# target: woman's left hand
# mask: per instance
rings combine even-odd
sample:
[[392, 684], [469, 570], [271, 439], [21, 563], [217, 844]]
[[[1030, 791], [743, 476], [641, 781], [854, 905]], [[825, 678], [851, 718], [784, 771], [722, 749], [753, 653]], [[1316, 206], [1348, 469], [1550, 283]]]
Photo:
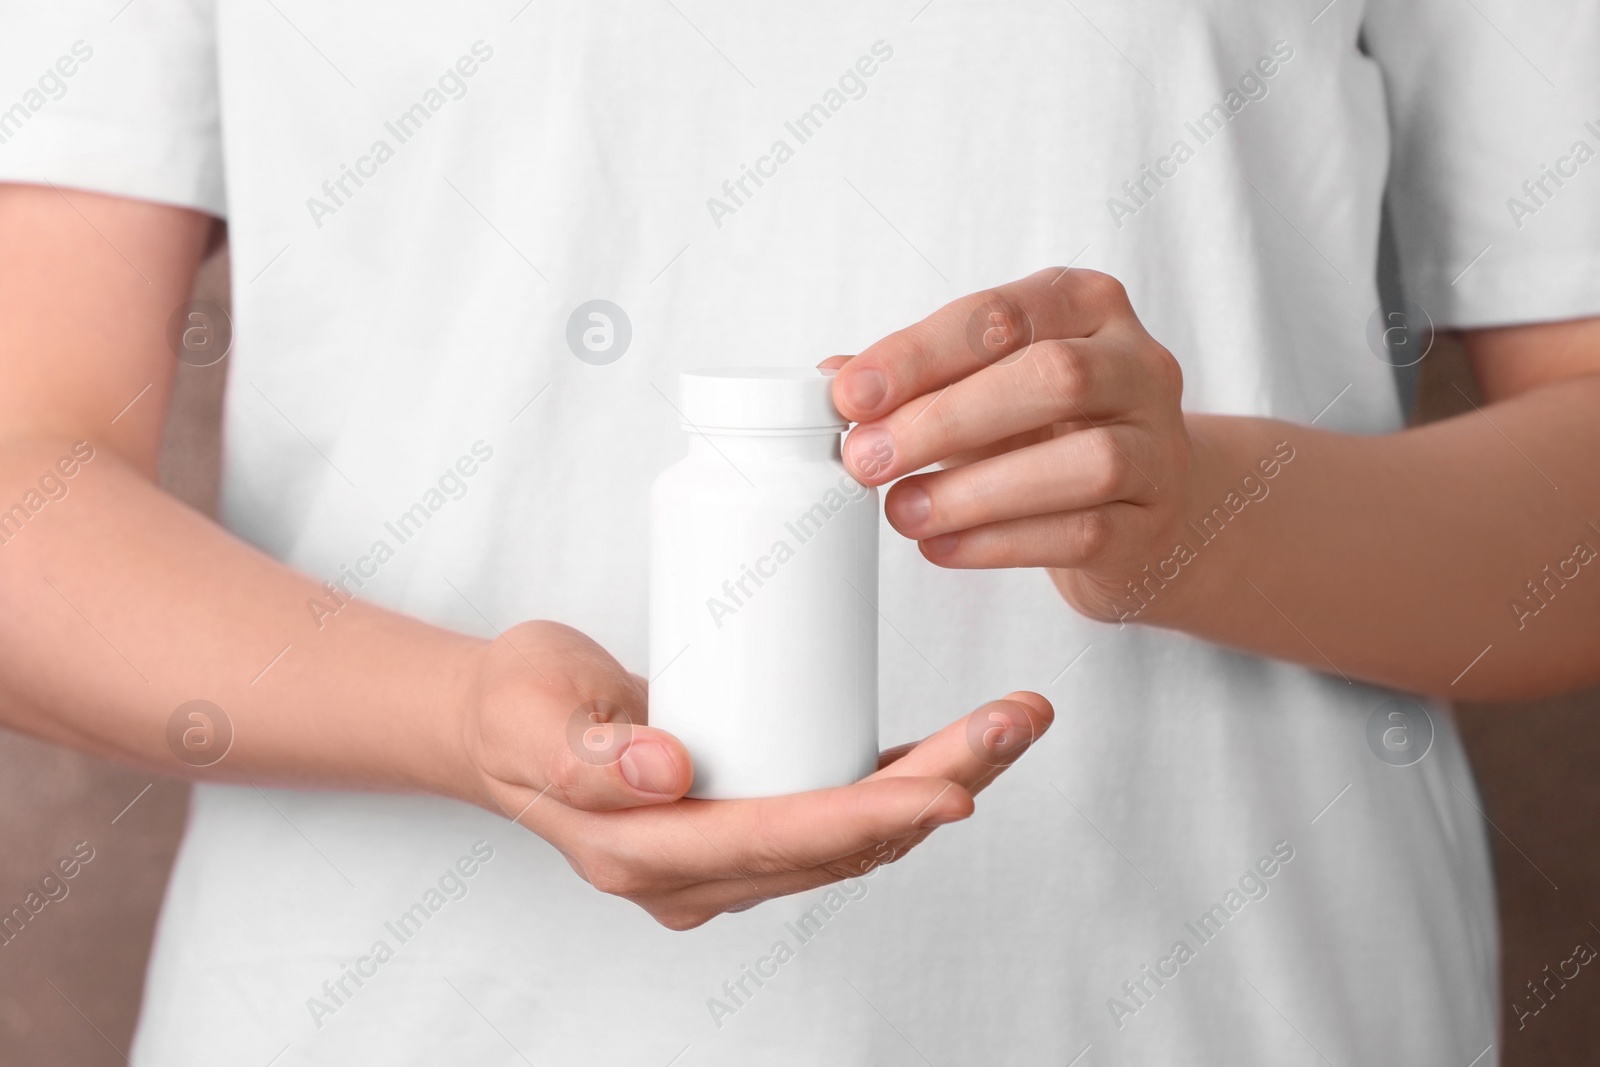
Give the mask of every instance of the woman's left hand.
[[1116, 619], [1134, 573], [1172, 552], [1189, 498], [1191, 444], [1181, 409], [1182, 373], [1174, 357], [1143, 328], [1118, 280], [1091, 270], [1050, 268], [1008, 285], [954, 301], [917, 324], [887, 336], [854, 357], [836, 357], [823, 365], [840, 368], [832, 393], [841, 413], [859, 424], [845, 441], [844, 458], [857, 478], [870, 486], [901, 478], [886, 494], [885, 513], [896, 531], [917, 541], [924, 556], [938, 566], [957, 568], [1044, 567], [1073, 608], [1094, 618]]

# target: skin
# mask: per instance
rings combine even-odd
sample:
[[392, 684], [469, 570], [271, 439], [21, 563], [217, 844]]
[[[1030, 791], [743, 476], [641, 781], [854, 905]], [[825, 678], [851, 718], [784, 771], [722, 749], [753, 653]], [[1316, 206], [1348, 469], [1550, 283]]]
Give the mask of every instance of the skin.
[[[550, 842], [596, 889], [633, 900], [670, 929], [688, 929], [719, 914], [863, 873], [902, 855], [936, 827], [972, 815], [975, 797], [1049, 726], [1053, 709], [1037, 693], [1010, 693], [921, 742], [884, 753], [879, 772], [849, 787], [770, 799], [714, 802], [681, 799], [693, 779], [690, 758], [676, 738], [648, 726], [645, 683], [584, 635], [554, 622], [525, 622], [486, 642], [356, 600], [318, 630], [304, 608], [321, 587], [186, 507], [155, 486], [157, 454], [176, 362], [164, 339], [167, 317], [187, 299], [214, 220], [180, 208], [24, 185], [0, 185], [0, 481], [0, 510], [24, 499], [82, 441], [95, 451], [66, 481], [67, 494], [46, 504], [0, 542], [0, 726], [170, 773], [228, 781], [431, 792], [504, 814]], [[236, 732], [224, 759], [202, 770], [181, 762], [167, 746], [167, 723], [175, 708], [199, 697], [224, 708]], [[621, 710], [616, 722], [578, 722], [594, 735], [604, 760], [582, 760], [568, 738], [575, 714], [599, 701]]]
[[[0, 186], [0, 366], [0, 507], [19, 500], [81, 440], [96, 450], [70, 481], [70, 495], [41, 509], [0, 552], [0, 723], [30, 734], [175, 773], [225, 780], [435, 792], [506, 814], [551, 843], [596, 888], [634, 901], [672, 929], [864, 872], [900, 856], [936, 826], [971, 815], [974, 797], [1050, 725], [1053, 710], [1037, 693], [1011, 693], [915, 745], [885, 753], [879, 773], [851, 787], [763, 801], [683, 801], [693, 772], [681, 744], [647, 724], [645, 683], [585, 636], [553, 622], [525, 622], [486, 642], [356, 601], [318, 632], [303, 608], [320, 587], [181, 505], [153, 484], [174, 363], [163, 338], [167, 316], [186, 299], [212, 221], [182, 209], [30, 186]], [[1210, 508], [1280, 440], [1292, 440], [1297, 457], [1274, 482], [1272, 502], [1248, 511], [1137, 619], [1326, 670], [1323, 652], [1350, 676], [1461, 696], [1525, 695], [1592, 681], [1600, 582], [1573, 581], [1527, 630], [1507, 635], [1506, 598], [1581, 535], [1582, 502], [1596, 499], [1596, 323], [1480, 331], [1467, 339], [1491, 402], [1480, 415], [1374, 439], [1333, 434], [1269, 420], [1183, 414], [1177, 364], [1140, 326], [1118, 284], [1092, 272], [1053, 270], [956, 304], [844, 361], [835, 397], [858, 426], [845, 453], [865, 482], [887, 484], [889, 520], [939, 566], [1043, 567], [1071, 606], [1095, 618], [1118, 618], [1114, 594], [1139, 567], [1166, 556], [1183, 521]], [[199, 696], [225, 707], [237, 731], [227, 758], [199, 772], [165, 747], [172, 709]], [[997, 328], [992, 349], [975, 355], [964, 324], [987, 303], [1032, 322], [1035, 344], [1018, 348]], [[566, 739], [575, 713], [598, 700], [620, 708], [634, 724], [587, 723], [614, 760], [583, 761]], [[1447, 679], [1491, 639], [1496, 650], [1451, 689]], [[1562, 489], [1553, 492], [1526, 467], [1524, 453]], [[916, 517], [915, 489], [928, 493], [928, 515]], [[882, 377], [882, 397], [866, 396], [873, 372]]]
[[[1117, 280], [1093, 271], [1052, 268], [992, 291], [960, 299], [854, 356], [833, 358], [835, 402], [857, 425], [845, 443], [845, 460], [868, 485], [895, 483], [884, 499], [888, 521], [938, 567], [1043, 567], [1070, 606], [1093, 619], [1160, 626], [1353, 680], [1461, 699], [1515, 699], [1555, 693], [1600, 681], [1600, 565], [1566, 564], [1579, 540], [1600, 547], [1600, 318], [1470, 331], [1461, 335], [1486, 401], [1479, 411], [1385, 436], [1342, 434], [1270, 419], [1184, 412], [1178, 362], [1144, 329]], [[1206, 544], [1193, 529], [1248, 476], [1271, 492], [1246, 505]], [[1286, 442], [1293, 458], [1265, 480], [1258, 465]], [[1158, 568], [1182, 541], [1194, 548], [1190, 562]], [[1525, 586], [1545, 582], [1542, 607]]]

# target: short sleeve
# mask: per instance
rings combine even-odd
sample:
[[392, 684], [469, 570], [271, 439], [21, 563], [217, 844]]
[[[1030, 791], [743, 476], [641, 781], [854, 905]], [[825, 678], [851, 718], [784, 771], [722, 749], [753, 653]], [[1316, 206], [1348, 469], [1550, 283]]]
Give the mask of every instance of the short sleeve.
[[46, 183], [190, 207], [221, 217], [226, 212], [219, 113], [213, 0], [0, 0], [0, 181]]
[[1600, 315], [1600, 79], [1594, 59], [1600, 55], [1600, 4], [1587, 0], [1370, 0], [1364, 28], [1368, 50], [1382, 69], [1391, 121], [1392, 149], [1387, 195], [1405, 294], [1442, 326], [1475, 327]]

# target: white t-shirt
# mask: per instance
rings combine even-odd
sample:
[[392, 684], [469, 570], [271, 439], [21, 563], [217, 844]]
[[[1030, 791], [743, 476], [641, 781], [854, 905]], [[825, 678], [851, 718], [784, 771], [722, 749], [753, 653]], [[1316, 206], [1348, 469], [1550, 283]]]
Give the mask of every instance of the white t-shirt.
[[[5, 0], [0, 68], [0, 175], [194, 206], [229, 218], [237, 329], [226, 410], [224, 521], [238, 535], [316, 577], [371, 571], [359, 595], [470, 632], [546, 617], [587, 631], [634, 671], [646, 667], [646, 487], [685, 447], [669, 397], [679, 369], [721, 363], [812, 365], [918, 319], [949, 299], [1053, 265], [1093, 266], [1123, 279], [1145, 324], [1182, 361], [1189, 409], [1271, 416], [1366, 434], [1401, 426], [1392, 370], [1373, 352], [1380, 205], [1387, 189], [1408, 296], [1443, 326], [1600, 314], [1600, 98], [1592, 63], [1600, 33], [1594, 4], [1432, 1], [1308, 3], [719, 3], [146, 0], [43, 4]], [[875, 876], [674, 932], [582, 883], [549, 845], [500, 817], [440, 799], [200, 786], [163, 915], [133, 1059], [136, 1064], [1018, 1064], [1492, 1064], [1498, 1009], [1493, 891], [1473, 782], [1447, 711], [1435, 705], [1427, 755], [1405, 767], [1382, 742], [1396, 694], [1167, 633], [1079, 619], [1037, 571], [945, 572], [885, 526], [881, 596], [883, 743], [915, 739], [1005, 690], [1034, 687], [1056, 702], [1056, 727], [962, 822]], [[578, 359], [566, 340], [574, 309], [601, 298], [625, 309], [632, 341], [613, 362]]]

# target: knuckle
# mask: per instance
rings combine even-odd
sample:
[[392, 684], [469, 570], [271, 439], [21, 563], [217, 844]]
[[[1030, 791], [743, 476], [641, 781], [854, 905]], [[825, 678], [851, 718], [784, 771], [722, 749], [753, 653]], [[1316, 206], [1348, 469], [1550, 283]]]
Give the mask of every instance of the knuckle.
[[513, 625], [488, 646], [488, 661], [493, 675], [527, 679], [530, 663], [546, 657], [552, 649], [574, 650], [594, 647], [592, 641], [570, 626], [547, 620], [529, 620]]
[[1075, 410], [1079, 402], [1087, 396], [1091, 387], [1091, 362], [1081, 349], [1069, 341], [1056, 339], [1033, 346], [1039, 356], [1033, 363], [1039, 386], [1060, 405]]
[[587, 881], [597, 890], [608, 895], [626, 898], [639, 896], [649, 890], [646, 880], [633, 868], [610, 857], [594, 859], [584, 863]]
[[552, 796], [564, 806], [576, 808], [583, 808], [585, 779], [588, 767], [571, 758], [564, 751], [551, 761], [546, 772], [548, 790]]
[[1079, 555], [1084, 562], [1091, 562], [1103, 556], [1109, 549], [1112, 543], [1114, 532], [1111, 516], [1104, 507], [1096, 507], [1080, 512], [1077, 519], [1078, 527]]
[[1083, 297], [1097, 306], [1108, 309], [1118, 309], [1129, 304], [1125, 288], [1119, 280], [1113, 276], [1095, 270], [1083, 270], [1078, 272], [1077, 285], [1078, 290]]
[[1153, 342], [1155, 354], [1154, 377], [1163, 396], [1172, 399], [1182, 398], [1184, 379], [1182, 368], [1175, 356], [1167, 349], [1158, 343]]
[[571, 638], [579, 633], [573, 627], [552, 620], [540, 619], [533, 619], [514, 624], [505, 631], [506, 642], [513, 646], [524, 643], [550, 642], [554, 640]]
[[1090, 430], [1084, 432], [1084, 444], [1087, 454], [1084, 466], [1084, 474], [1089, 490], [1099, 499], [1111, 499], [1117, 496], [1126, 485], [1129, 463], [1122, 451], [1118, 448], [1109, 430]]
[[992, 316], [999, 316], [994, 321], [1003, 327], [1012, 341], [1025, 340], [1029, 338], [1032, 332], [1032, 321], [1025, 306], [1018, 298], [1010, 293], [996, 290], [986, 294], [986, 305]]
[[675, 932], [685, 932], [702, 925], [714, 918], [716, 913], [701, 909], [670, 905], [659, 905], [646, 910], [659, 925]]
[[593, 885], [590, 876], [581, 856], [571, 849], [551, 842], [573, 871], [586, 883]]
[[591, 883], [595, 889], [607, 895], [623, 898], [628, 898], [638, 895], [643, 888], [635, 877], [628, 872], [609, 868], [603, 868], [591, 873]]
[[983, 363], [990, 364], [1004, 357], [1011, 351], [1033, 340], [1033, 326], [1026, 310], [1013, 296], [1002, 290], [988, 290], [981, 294], [968, 322], [968, 340], [976, 357]]

